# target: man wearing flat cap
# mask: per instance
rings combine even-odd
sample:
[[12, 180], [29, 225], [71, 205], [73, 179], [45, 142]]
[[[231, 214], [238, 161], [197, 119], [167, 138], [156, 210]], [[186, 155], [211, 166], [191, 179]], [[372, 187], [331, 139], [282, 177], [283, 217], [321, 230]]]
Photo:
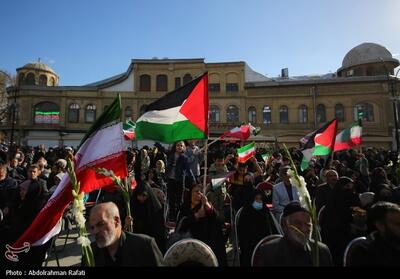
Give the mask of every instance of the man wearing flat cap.
[[[282, 228], [284, 233], [283, 237], [272, 240], [259, 248], [259, 258], [256, 264], [258, 266], [313, 266], [311, 247], [316, 243], [311, 239], [312, 229], [311, 217], [308, 210], [301, 206], [299, 202], [294, 201], [285, 206], [282, 216]], [[318, 242], [319, 260], [319, 266], [332, 266], [332, 261], [329, 249], [325, 244]]]

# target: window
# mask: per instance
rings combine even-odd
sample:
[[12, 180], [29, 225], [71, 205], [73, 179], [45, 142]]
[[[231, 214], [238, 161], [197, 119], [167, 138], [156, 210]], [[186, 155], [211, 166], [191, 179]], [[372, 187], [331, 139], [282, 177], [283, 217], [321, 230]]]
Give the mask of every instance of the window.
[[268, 124], [272, 123], [271, 114], [271, 110], [270, 106], [267, 105], [263, 107], [263, 122], [264, 124]]
[[251, 123], [256, 123], [256, 108], [252, 106], [253, 107], [249, 107], [248, 110], [248, 121]]
[[147, 107], [146, 103], [145, 105], [143, 105], [141, 106], [139, 111], [140, 115], [139, 116], [143, 115], [146, 111]]
[[133, 113], [132, 108], [131, 106], [127, 106], [125, 109], [125, 116], [126, 120], [132, 120]]
[[188, 73], [184, 75], [183, 80], [183, 85], [191, 81], [192, 81], [193, 77], [192, 79], [192, 76]]
[[181, 78], [180, 77], [176, 77], [175, 80], [175, 89], [179, 89], [177, 88], [181, 87]]
[[168, 80], [167, 75], [157, 75], [156, 80], [156, 91], [167, 91], [168, 89]]
[[238, 89], [238, 84], [236, 83], [227, 83], [226, 86], [226, 92], [236, 92], [240, 91]]
[[72, 123], [76, 123], [79, 122], [79, 114], [80, 106], [78, 104], [74, 103], [73, 103], [69, 105], [68, 112], [68, 121]]
[[151, 91], [151, 77], [148, 75], [145, 74], [140, 76], [139, 86], [139, 90], [142, 91]]
[[344, 122], [345, 120], [344, 110], [344, 106], [341, 104], [336, 104], [335, 107], [335, 119], [336, 117], [339, 122]]
[[93, 123], [95, 121], [96, 117], [96, 106], [94, 104], [90, 104], [86, 106], [85, 115], [85, 122], [89, 123]]
[[317, 113], [316, 115], [317, 119], [317, 123], [321, 123], [326, 122], [326, 113], [325, 106], [323, 104], [319, 104], [318, 106], [317, 104]]
[[212, 92], [220, 92], [220, 84], [218, 83], [209, 83], [209, 91]]
[[39, 86], [47, 86], [47, 77], [44, 75], [40, 75], [39, 78]]
[[58, 105], [54, 103], [50, 102], [43, 102], [36, 105], [35, 104], [34, 111], [34, 123], [37, 124], [58, 124], [59, 122], [60, 110]]
[[220, 122], [220, 110], [218, 106], [212, 105], [210, 107], [210, 121], [213, 122]]
[[51, 77], [50, 80], [50, 86], [56, 86], [56, 82], [54, 77]]
[[28, 85], [35, 85], [35, 77], [33, 73], [28, 73], [25, 80], [25, 84]]
[[227, 122], [239, 122], [239, 112], [238, 107], [234, 106], [235, 105], [230, 105], [227, 109]]
[[308, 121], [308, 110], [307, 106], [303, 104], [299, 106], [299, 123], [307, 123]]
[[374, 120], [374, 116], [373, 105], [372, 105], [368, 103], [365, 103], [361, 104], [357, 104], [354, 109], [354, 120], [356, 120], [360, 119], [363, 121], [369, 122], [373, 122]]
[[286, 106], [281, 106], [280, 109], [280, 123], [283, 124], [287, 124], [288, 122], [288, 107]]

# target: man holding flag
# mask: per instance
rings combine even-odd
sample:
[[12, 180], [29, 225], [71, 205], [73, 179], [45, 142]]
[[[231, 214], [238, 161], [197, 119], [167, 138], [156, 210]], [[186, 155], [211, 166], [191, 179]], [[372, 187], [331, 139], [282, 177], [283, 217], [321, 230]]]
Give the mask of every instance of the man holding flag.
[[[114, 184], [111, 179], [95, 172], [94, 168], [105, 168], [111, 170], [122, 179], [127, 176], [126, 155], [124, 151], [122, 125], [120, 121], [121, 113], [121, 101], [119, 95], [114, 101], [104, 112], [92, 126], [82, 140], [75, 158], [76, 173], [78, 181], [81, 183], [81, 192], [88, 193], [94, 190], [109, 186]], [[64, 210], [73, 199], [71, 186], [69, 176], [65, 175], [56, 190], [28, 228], [12, 245], [8, 246], [8, 250], [11, 254], [22, 247], [29, 246], [39, 246], [44, 244], [50, 240], [60, 232], [61, 228], [61, 220]]]

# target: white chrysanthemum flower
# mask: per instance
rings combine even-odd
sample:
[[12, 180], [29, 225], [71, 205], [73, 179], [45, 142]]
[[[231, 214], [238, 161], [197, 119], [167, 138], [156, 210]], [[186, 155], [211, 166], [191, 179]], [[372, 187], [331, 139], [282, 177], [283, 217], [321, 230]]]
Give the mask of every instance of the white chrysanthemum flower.
[[310, 210], [307, 200], [310, 202], [311, 202], [310, 196], [308, 191], [306, 187], [306, 183], [304, 177], [300, 176], [298, 176], [298, 177], [300, 181], [300, 185], [299, 182], [293, 175], [290, 179], [291, 184], [295, 186], [297, 188], [299, 195], [300, 204], [304, 207], [309, 209]]
[[78, 244], [82, 245], [83, 246], [90, 246], [91, 242], [89, 238], [85, 236], [79, 236], [77, 239]]

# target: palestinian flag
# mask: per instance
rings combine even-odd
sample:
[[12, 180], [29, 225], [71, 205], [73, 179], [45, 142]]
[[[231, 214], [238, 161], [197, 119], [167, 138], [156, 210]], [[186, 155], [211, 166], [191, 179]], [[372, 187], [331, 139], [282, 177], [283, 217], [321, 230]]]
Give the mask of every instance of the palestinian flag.
[[179, 140], [194, 139], [203, 139], [208, 137], [208, 112], [209, 108], [208, 87], [208, 77], [206, 73], [181, 87], [169, 93], [147, 106], [145, 112], [136, 122], [136, 137], [138, 140], [143, 139], [150, 139], [166, 143], [172, 143]]
[[236, 171], [232, 171], [230, 172], [218, 175], [215, 175], [211, 177], [211, 182], [213, 190], [214, 189], [216, 189], [222, 186], [227, 179], [232, 176], [235, 172]]
[[302, 143], [302, 147], [301, 151], [303, 155], [303, 158], [301, 164], [301, 169], [302, 171], [308, 168], [309, 162], [313, 156], [325, 156], [330, 154], [333, 150], [335, 143], [335, 139], [337, 127], [337, 121], [338, 120], [334, 119], [317, 130], [314, 131], [303, 138], [299, 141]]
[[336, 137], [334, 149], [334, 151], [346, 150], [359, 145], [362, 143], [362, 129], [361, 120], [359, 120], [359, 121], [355, 123], [350, 127], [346, 129], [339, 133]]
[[[94, 167], [105, 168], [111, 170], [118, 176], [122, 178], [127, 177], [127, 168], [122, 135], [122, 123], [119, 122], [121, 113], [121, 106], [120, 95], [115, 100], [106, 110], [93, 125], [82, 141], [75, 157], [75, 169], [78, 181], [80, 182], [82, 192], [88, 193], [94, 190], [106, 187], [114, 184], [111, 179], [102, 175], [98, 174], [94, 171]], [[73, 199], [69, 175], [65, 175], [56, 190], [28, 228], [12, 246], [15, 250], [21, 247], [27, 242], [32, 246], [42, 245], [60, 232], [61, 228], [61, 220], [64, 210]]]
[[124, 139], [127, 140], [131, 140], [135, 139], [135, 123], [131, 120], [127, 120], [124, 124], [123, 122], [123, 127]]
[[242, 147], [237, 150], [238, 155], [238, 159], [239, 163], [244, 163], [249, 159], [255, 155], [256, 153], [255, 143], [254, 142]]
[[266, 154], [262, 154], [261, 156], [264, 162], [268, 162], [267, 161], [270, 156], [268, 153], [264, 153]]

